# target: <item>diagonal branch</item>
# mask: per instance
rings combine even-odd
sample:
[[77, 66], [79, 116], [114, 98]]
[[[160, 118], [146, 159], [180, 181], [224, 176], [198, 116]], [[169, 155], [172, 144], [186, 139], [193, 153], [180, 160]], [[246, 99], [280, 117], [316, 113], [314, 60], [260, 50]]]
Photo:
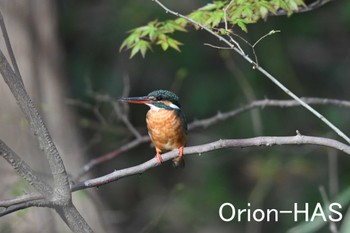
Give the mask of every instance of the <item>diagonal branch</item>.
[[[217, 123], [218, 122], [226, 120], [230, 118], [234, 117], [239, 114], [256, 108], [273, 107], [282, 107], [280, 108], [289, 107], [299, 107], [300, 103], [294, 100], [281, 100], [265, 99], [263, 100], [257, 100], [239, 108], [223, 113], [219, 112], [219, 113], [211, 117], [201, 120], [195, 120], [194, 122], [190, 123], [188, 128], [191, 130], [196, 128], [203, 127], [205, 128]], [[335, 99], [319, 98], [312, 97], [310, 98], [304, 97], [300, 97], [304, 102], [313, 105], [331, 105], [335, 106], [340, 107], [350, 108], [350, 101], [339, 100]]]
[[350, 144], [350, 138], [346, 135], [337, 127], [317, 111], [308, 104], [306, 103], [291, 91], [268, 72], [260, 66], [254, 61], [246, 54], [245, 54], [236, 46], [224, 37], [213, 31], [207, 27], [200, 23], [184, 15], [174, 11], [170, 9], [158, 0], [152, 0], [155, 2], [168, 13], [184, 19], [192, 23], [202, 29], [206, 31], [227, 45], [244, 58], [248, 63], [252, 65], [253, 69], [256, 69], [292, 98], [298, 102], [305, 108], [313, 114], [331, 128], [335, 132], [347, 142]]
[[148, 135], [144, 135], [144, 136], [139, 137], [132, 141], [128, 143], [113, 151], [93, 159], [83, 166], [83, 168], [79, 171], [74, 180], [78, 180], [84, 175], [90, 171], [90, 170], [99, 165], [107, 162], [121, 155], [127, 151], [128, 151], [142, 144], [150, 141], [150, 139]]

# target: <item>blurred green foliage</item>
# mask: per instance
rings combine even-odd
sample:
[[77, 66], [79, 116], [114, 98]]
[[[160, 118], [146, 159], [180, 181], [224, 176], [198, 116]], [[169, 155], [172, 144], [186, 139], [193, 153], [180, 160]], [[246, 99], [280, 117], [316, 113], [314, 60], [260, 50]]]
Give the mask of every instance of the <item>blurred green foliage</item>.
[[[245, 32], [248, 32], [247, 24], [257, 23], [256, 22], [261, 19], [265, 19], [266, 20], [269, 14], [274, 15], [279, 11], [284, 11], [289, 16], [294, 12], [298, 12], [299, 8], [306, 6], [303, 0], [252, 0], [248, 1], [244, 0], [240, 0], [236, 1], [216, 1], [209, 3], [186, 16], [190, 19], [207, 28], [223, 35], [232, 34], [230, 29], [236, 25]], [[120, 50], [127, 49], [131, 49], [130, 59], [139, 52], [144, 58], [147, 51], [151, 49], [153, 44], [160, 45], [165, 52], [169, 47], [179, 51], [180, 51], [179, 45], [183, 44], [170, 36], [170, 35], [177, 31], [186, 32], [186, 29], [189, 25], [193, 25], [197, 30], [202, 27], [195, 25], [183, 17], [179, 17], [174, 20], [168, 20], [160, 22], [156, 20], [150, 22], [144, 26], [138, 27], [129, 31], [130, 35], [125, 39], [120, 48]], [[219, 24], [225, 24], [225, 26], [219, 26]]]
[[[172, 49], [162, 52], [166, 45], [154, 46], [146, 58], [135, 56], [131, 60], [129, 52], [119, 52], [120, 47], [128, 36], [127, 32], [150, 22], [162, 28], [166, 22], [175, 22], [173, 18], [152, 1], [122, 1], [104, 0], [100, 1], [58, 1], [62, 45], [66, 58], [67, 87], [71, 92], [71, 97], [95, 106], [108, 121], [108, 125], [103, 125], [92, 111], [75, 106], [83, 135], [86, 154], [93, 158], [116, 149], [133, 138], [115, 114], [109, 104], [97, 101], [87, 94], [87, 82], [97, 92], [116, 98], [120, 97], [125, 87], [125, 74], [129, 77], [130, 96], [142, 96], [156, 89], [171, 89], [180, 96], [181, 105], [189, 121], [213, 116], [219, 111], [230, 111], [253, 100], [245, 94], [247, 89], [253, 90], [253, 99], [275, 98], [286, 99], [286, 95], [254, 70], [238, 56], [228, 51], [220, 51], [203, 45], [203, 43], [220, 44], [217, 40], [203, 30], [193, 31], [186, 27], [187, 33], [165, 33], [183, 44], [180, 53]], [[186, 156], [186, 169], [174, 170], [169, 163], [136, 177], [130, 177], [99, 188], [98, 192], [109, 207], [108, 220], [118, 231], [129, 232], [285, 232], [298, 224], [288, 217], [283, 218], [277, 223], [232, 222], [224, 223], [218, 217], [218, 207], [226, 201], [244, 209], [250, 201], [253, 207], [265, 208], [290, 209], [294, 203], [323, 203], [319, 190], [320, 185], [330, 190], [329, 174], [330, 169], [327, 149], [314, 146], [284, 146], [278, 147], [222, 150], [200, 155]], [[271, 30], [282, 30], [278, 34], [266, 38], [256, 46], [259, 63], [299, 96], [311, 96], [342, 99], [349, 99], [350, 52], [349, 48], [350, 28], [350, 9], [348, 1], [333, 1], [311, 12], [284, 17], [269, 17], [266, 21], [260, 20], [253, 24], [245, 24], [249, 33], [242, 32], [238, 24], [231, 29], [252, 44]], [[302, 108], [269, 108], [257, 109], [262, 127], [261, 135], [294, 135], [296, 130], [308, 135], [335, 137], [326, 126]], [[259, 136], [252, 121], [252, 113], [248, 112], [214, 126], [189, 132], [188, 145], [196, 145], [224, 138], [239, 138]], [[145, 144], [97, 168], [92, 175], [97, 176], [142, 162], [154, 156], [154, 149]], [[338, 166], [335, 170], [338, 178], [336, 194], [329, 192], [330, 200], [343, 195], [348, 196], [349, 158], [340, 152], [335, 155]], [[350, 110], [329, 106], [315, 107], [346, 133], [350, 132]], [[189, 15], [207, 4], [213, 4], [208, 1], [163, 1], [172, 10]], [[146, 133], [145, 121], [146, 107], [130, 105], [130, 120], [142, 134]], [[241, 41], [242, 48], [249, 54], [251, 48]], [[327, 223], [316, 232], [329, 232]], [[239, 76], [247, 82], [239, 82]], [[348, 205], [344, 205], [344, 216]], [[149, 33], [144, 36], [149, 40]]]

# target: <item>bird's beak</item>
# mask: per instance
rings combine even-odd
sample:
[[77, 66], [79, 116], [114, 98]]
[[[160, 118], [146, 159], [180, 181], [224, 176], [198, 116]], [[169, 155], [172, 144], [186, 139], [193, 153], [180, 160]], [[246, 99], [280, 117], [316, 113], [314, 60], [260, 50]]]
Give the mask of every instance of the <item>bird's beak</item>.
[[121, 98], [120, 101], [125, 102], [137, 104], [147, 104], [151, 102], [152, 101], [148, 99], [147, 96], [142, 96], [144, 97], [131, 97]]

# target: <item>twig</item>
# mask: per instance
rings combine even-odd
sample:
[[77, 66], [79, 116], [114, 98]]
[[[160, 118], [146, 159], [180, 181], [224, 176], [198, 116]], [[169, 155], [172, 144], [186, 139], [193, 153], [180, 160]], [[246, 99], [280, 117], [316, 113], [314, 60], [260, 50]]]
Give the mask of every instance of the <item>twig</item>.
[[99, 165], [117, 157], [129, 150], [136, 147], [141, 144], [150, 141], [150, 139], [148, 135], [144, 135], [128, 143], [113, 151], [103, 155], [90, 161], [85, 165], [83, 166], [82, 170], [80, 170], [74, 179], [74, 180], [78, 180], [84, 175], [90, 171], [90, 170]]
[[228, 27], [227, 18], [227, 11], [230, 6], [234, 1], [235, 0], [231, 0], [223, 9], [224, 14], [224, 18], [225, 30], [228, 31], [229, 31]]
[[350, 138], [346, 135], [338, 128], [316, 110], [306, 103], [291, 91], [268, 72], [260, 66], [231, 43], [226, 39], [213, 31], [207, 27], [186, 16], [172, 10], [168, 8], [158, 0], [152, 0], [155, 2], [162, 8], [167, 12], [179, 17], [183, 18], [192, 23], [211, 34], [218, 39], [226, 44], [231, 47], [249, 63], [257, 70], [270, 80], [288, 95], [298, 102], [327, 125], [341, 137], [350, 144]]
[[[127, 113], [128, 107], [124, 104], [120, 106], [123, 106], [123, 112], [115, 100], [115, 99], [110, 96], [107, 94], [101, 94], [94, 91], [91, 86], [89, 79], [86, 80], [87, 90], [87, 95], [89, 96], [98, 102], [102, 102], [111, 104], [113, 109], [114, 109], [115, 114], [119, 117], [128, 129], [136, 138], [141, 138], [142, 136], [141, 135], [129, 120], [128, 116], [127, 118]], [[90, 109], [103, 125], [107, 126], [107, 122], [101, 114], [98, 108], [94, 107], [90, 105], [80, 105], [83, 107], [87, 109], [91, 108]], [[128, 75], [125, 74], [123, 77], [124, 84], [123, 95], [121, 96], [126, 96], [129, 94], [130, 90], [130, 81]], [[80, 101], [76, 101], [77, 104]]]
[[[125, 113], [121, 113], [120, 118], [129, 131], [133, 134], [136, 139], [140, 139], [142, 136], [135, 127], [130, 121], [126, 114]], [[116, 103], [115, 101], [111, 103], [116, 113], [118, 113], [118, 103]]]
[[264, 39], [267, 37], [276, 33], [278, 33], [281, 31], [279, 30], [271, 30], [270, 32], [266, 34], [261, 37], [252, 45], [249, 43], [247, 44], [251, 45], [251, 46], [253, 53], [253, 54], [255, 58], [255, 62], [257, 65], [258, 66], [259, 66], [258, 59], [255, 49], [255, 46], [259, 43]]
[[213, 45], [209, 43], [204, 43], [204, 45], [214, 48], [219, 49], [223, 49], [230, 50], [233, 48], [229, 47], [224, 47]]
[[[235, 0], [231, 0], [226, 6], [226, 7], [223, 8], [224, 16], [224, 22], [226, 33], [230, 32], [230, 30], [228, 28], [227, 15], [227, 11], [230, 6], [234, 1]], [[242, 48], [240, 46], [238, 42], [234, 40], [231, 36], [230, 37], [228, 33], [227, 35], [230, 39], [230, 40], [236, 47], [237, 48], [238, 48], [243, 55], [244, 53], [244, 52]]]
[[253, 48], [264, 39], [269, 36], [274, 34], [277, 33], [282, 32], [279, 30], [271, 30], [270, 32], [264, 35], [257, 40], [252, 46]]

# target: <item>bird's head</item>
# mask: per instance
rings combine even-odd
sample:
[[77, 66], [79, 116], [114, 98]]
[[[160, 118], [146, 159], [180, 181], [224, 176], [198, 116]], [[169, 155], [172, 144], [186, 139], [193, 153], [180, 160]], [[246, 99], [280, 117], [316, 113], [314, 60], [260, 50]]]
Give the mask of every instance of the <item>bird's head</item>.
[[180, 109], [179, 98], [177, 95], [170, 91], [166, 90], [155, 90], [157, 91], [153, 91], [146, 96], [140, 97], [129, 97], [120, 99], [121, 101], [131, 103], [148, 105], [152, 110], [158, 110], [162, 108], [164, 109], [171, 110], [178, 110]]

